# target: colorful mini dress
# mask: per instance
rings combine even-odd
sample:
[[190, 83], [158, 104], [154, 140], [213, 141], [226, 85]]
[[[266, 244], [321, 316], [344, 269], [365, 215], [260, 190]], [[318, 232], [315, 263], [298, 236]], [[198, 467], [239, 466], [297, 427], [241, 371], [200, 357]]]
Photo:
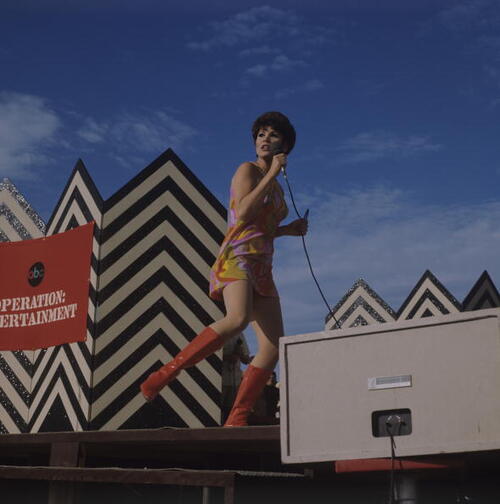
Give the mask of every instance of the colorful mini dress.
[[255, 217], [247, 222], [237, 219], [233, 192], [231, 187], [230, 202], [228, 216], [228, 229], [217, 258], [210, 271], [210, 298], [218, 300], [223, 300], [222, 292], [225, 286], [232, 282], [239, 280], [250, 280], [255, 291], [259, 294], [266, 297], [279, 297], [272, 276], [272, 259], [274, 250], [273, 243], [279, 224], [288, 215], [288, 209], [284, 199], [283, 190], [278, 182], [274, 179], [270, 189], [263, 202], [263, 206]]

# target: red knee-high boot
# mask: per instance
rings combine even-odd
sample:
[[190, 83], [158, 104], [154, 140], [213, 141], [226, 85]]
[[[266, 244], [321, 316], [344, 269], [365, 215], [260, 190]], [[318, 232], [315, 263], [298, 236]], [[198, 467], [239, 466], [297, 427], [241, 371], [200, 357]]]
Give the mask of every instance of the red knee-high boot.
[[224, 339], [211, 328], [207, 326], [171, 361], [163, 366], [157, 371], [152, 373], [140, 386], [141, 391], [146, 400], [150, 401], [154, 399], [161, 390], [165, 386], [176, 378], [181, 370], [191, 367], [210, 355], [222, 347], [224, 343]]
[[267, 370], [249, 365], [246, 370], [243, 377], [234, 403], [230, 413], [223, 427], [229, 427], [244, 426], [248, 425], [247, 419], [268, 380], [272, 373], [272, 370]]

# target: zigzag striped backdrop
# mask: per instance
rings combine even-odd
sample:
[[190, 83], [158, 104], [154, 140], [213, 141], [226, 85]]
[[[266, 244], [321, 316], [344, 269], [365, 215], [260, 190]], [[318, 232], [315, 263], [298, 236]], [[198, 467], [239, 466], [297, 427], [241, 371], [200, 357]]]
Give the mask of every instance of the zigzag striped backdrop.
[[[208, 274], [226, 229], [226, 210], [173, 152], [169, 149], [109, 199], [104, 202], [82, 162], [77, 163], [47, 225], [47, 237], [93, 220], [95, 224], [86, 342], [63, 345], [33, 352], [3, 352], [0, 364], [3, 373], [0, 412], [1, 432], [30, 432], [165, 426], [214, 426], [220, 424], [221, 357], [220, 352], [182, 374], [152, 405], [146, 404], [139, 392], [139, 383], [151, 372], [175, 354], [205, 326], [222, 315], [221, 307], [208, 298]], [[2, 220], [2, 238], [6, 241], [14, 237], [15, 225], [8, 228]], [[40, 231], [38, 235], [17, 235], [17, 239], [44, 236]]]
[[[488, 273], [484, 271], [465, 298], [463, 304], [459, 302], [431, 272], [426, 270], [399, 309], [397, 314], [362, 278], [355, 282], [351, 288], [332, 311], [341, 328], [400, 320], [405, 320], [487, 308], [500, 307], [500, 296]], [[336, 329], [338, 328], [331, 314], [326, 317], [325, 330]]]
[[105, 203], [101, 238], [99, 286], [91, 426], [96, 429], [155, 427], [167, 425], [197, 427], [218, 425], [220, 421], [221, 360], [220, 352], [181, 374], [173, 384], [162, 391], [161, 396], [151, 405], [146, 404], [139, 390], [139, 384], [150, 373], [173, 356], [204, 327], [222, 315], [221, 309], [208, 296], [208, 274], [226, 230], [226, 210], [172, 151], [168, 150], [121, 189]]
[[[7, 352], [0, 352], [0, 433], [12, 432], [16, 433], [28, 431], [31, 384], [34, 355], [33, 351], [23, 351]], [[43, 237], [45, 233], [45, 225], [39, 216], [28, 203], [24, 197], [8, 179], [4, 179], [0, 184], [0, 241], [16, 241]]]
[[83, 163], [80, 159], [75, 167], [47, 225], [47, 237], [93, 221], [95, 222], [89, 294], [89, 303], [87, 321], [87, 341], [62, 345], [35, 351], [31, 396], [32, 401], [29, 413], [29, 431], [34, 432], [71, 430], [76, 431], [87, 429], [90, 414], [94, 343], [100, 230], [101, 226], [103, 201]]
[[[222, 315], [222, 308], [208, 298], [208, 275], [226, 228], [226, 210], [173, 152], [169, 149], [105, 202], [102, 198], [82, 162], [78, 161], [46, 227], [47, 237], [91, 221], [95, 222], [86, 342], [63, 345], [33, 352], [0, 352], [0, 433], [72, 430], [140, 428], [171, 426], [201, 427], [218, 425], [220, 421], [221, 353], [217, 353], [180, 375], [153, 404], [146, 404], [139, 392], [139, 384], [147, 375], [173, 356], [205, 326]], [[500, 294], [486, 271], [482, 274], [462, 303], [458, 302], [430, 271], [426, 271], [396, 313], [364, 280], [357, 280], [333, 310], [342, 328], [500, 306]], [[5, 179], [0, 185], [0, 241], [10, 241], [45, 236], [45, 225], [12, 183]], [[335, 329], [333, 318], [327, 317], [325, 328]]]
[[332, 310], [336, 320], [336, 322], [330, 313], [326, 319], [325, 329], [328, 330], [338, 328], [337, 323], [342, 327], [353, 327], [375, 323], [381, 323], [395, 320], [396, 314], [388, 304], [374, 291], [370, 287], [363, 279], [358, 279], [350, 289]]

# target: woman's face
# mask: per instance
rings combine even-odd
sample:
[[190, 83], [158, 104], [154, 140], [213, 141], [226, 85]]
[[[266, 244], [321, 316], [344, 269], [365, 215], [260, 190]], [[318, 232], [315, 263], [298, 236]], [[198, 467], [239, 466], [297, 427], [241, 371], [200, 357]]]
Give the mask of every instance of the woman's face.
[[256, 139], [255, 144], [257, 157], [265, 158], [274, 156], [276, 154], [284, 150], [283, 147], [283, 136], [281, 133], [270, 126], [266, 126], [259, 129]]

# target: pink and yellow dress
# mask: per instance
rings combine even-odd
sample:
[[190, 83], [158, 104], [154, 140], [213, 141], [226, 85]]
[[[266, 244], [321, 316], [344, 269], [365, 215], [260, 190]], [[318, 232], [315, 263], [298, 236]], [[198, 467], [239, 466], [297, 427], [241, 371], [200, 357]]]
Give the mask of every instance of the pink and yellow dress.
[[210, 272], [210, 298], [222, 301], [222, 292], [225, 286], [237, 280], [250, 280], [255, 291], [262, 296], [271, 297], [279, 297], [272, 276], [272, 259], [274, 250], [273, 243], [279, 224], [288, 215], [288, 209], [284, 199], [283, 190], [278, 182], [274, 180], [259, 212], [252, 220], [246, 222], [237, 218], [233, 193], [231, 189], [228, 217], [228, 229], [217, 258]]

